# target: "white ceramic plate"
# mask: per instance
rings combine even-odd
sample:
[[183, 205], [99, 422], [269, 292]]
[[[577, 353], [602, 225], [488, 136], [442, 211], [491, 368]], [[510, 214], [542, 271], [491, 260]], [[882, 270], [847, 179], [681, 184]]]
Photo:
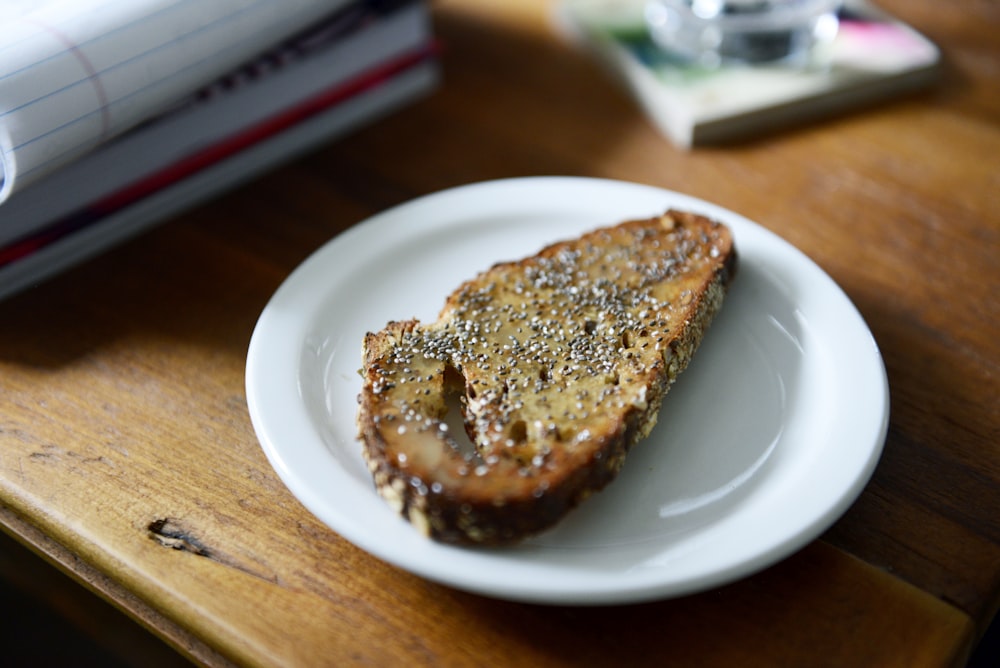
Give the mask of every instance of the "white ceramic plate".
[[[802, 253], [762, 227], [718, 206], [654, 187], [606, 180], [571, 178], [525, 178], [470, 185], [424, 197], [377, 215], [333, 239], [295, 270], [264, 309], [250, 342], [246, 380], [250, 416], [265, 453], [290, 491], [326, 525], [375, 556], [428, 579], [469, 591], [520, 601], [567, 604], [610, 604], [673, 597], [724, 584], [773, 564], [818, 536], [845, 511], [866, 484], [880, 455], [888, 420], [888, 385], [881, 357], [861, 316], [837, 285]], [[631, 217], [656, 215], [671, 206], [712, 215], [732, 228], [741, 262], [728, 298], [694, 360], [669, 393], [652, 436], [636, 446], [617, 481], [575, 510], [556, 528], [514, 548], [478, 549], [443, 546], [421, 536], [377, 496], [361, 455], [355, 427], [362, 337], [393, 319], [434, 320], [445, 296], [462, 281], [495, 262], [530, 255], [546, 244]]]

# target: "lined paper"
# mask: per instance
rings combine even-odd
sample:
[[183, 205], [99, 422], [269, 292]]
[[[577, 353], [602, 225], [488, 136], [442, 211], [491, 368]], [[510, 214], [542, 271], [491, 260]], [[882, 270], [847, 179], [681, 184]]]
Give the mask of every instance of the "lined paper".
[[97, 0], [52, 0], [46, 1], [0, 0], [0, 204], [17, 190], [39, 180], [115, 136], [158, 114], [186, 95], [343, 6], [351, 0]]

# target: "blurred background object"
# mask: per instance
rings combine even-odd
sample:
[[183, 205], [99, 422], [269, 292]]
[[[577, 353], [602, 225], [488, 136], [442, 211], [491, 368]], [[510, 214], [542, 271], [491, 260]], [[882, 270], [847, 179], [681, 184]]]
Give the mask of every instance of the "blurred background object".
[[837, 32], [840, 0], [650, 0], [646, 7], [646, 16], [653, 39], [662, 48], [692, 62], [711, 68], [726, 62], [755, 64], [779, 62], [797, 65], [806, 65], [815, 53], [833, 40]]
[[929, 86], [937, 80], [942, 57], [937, 46], [914, 29], [864, 0], [791, 0], [778, 2], [705, 0], [561, 0], [559, 19], [565, 32], [600, 59], [633, 97], [657, 128], [676, 145], [685, 148], [753, 139], [895, 97]]

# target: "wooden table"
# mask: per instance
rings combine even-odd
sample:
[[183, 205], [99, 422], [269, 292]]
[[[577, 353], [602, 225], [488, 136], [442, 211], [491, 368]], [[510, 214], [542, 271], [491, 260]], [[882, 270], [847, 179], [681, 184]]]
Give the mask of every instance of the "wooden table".
[[[197, 661], [215, 665], [763, 665], [960, 665], [1000, 604], [1000, 300], [997, 296], [1000, 211], [1000, 7], [993, 3], [883, 2], [942, 46], [947, 59], [943, 80], [932, 91], [742, 144], [684, 153], [667, 143], [597, 65], [554, 34], [544, 3], [531, 0], [442, 0], [431, 5], [442, 45], [443, 86], [410, 108], [276, 171], [0, 306], [0, 514], [5, 528]], [[243, 387], [248, 338], [265, 303], [291, 270], [322, 243], [375, 212], [424, 193], [484, 179], [539, 174], [587, 175], [651, 183], [711, 200], [762, 223], [807, 253], [843, 287], [864, 315], [883, 353], [891, 387], [891, 424], [882, 461], [861, 498], [823, 537], [780, 564], [734, 584], [676, 600], [607, 608], [547, 607], [496, 601], [430, 583], [370, 557], [314, 519], [286, 489], [265, 459], [250, 424]]]

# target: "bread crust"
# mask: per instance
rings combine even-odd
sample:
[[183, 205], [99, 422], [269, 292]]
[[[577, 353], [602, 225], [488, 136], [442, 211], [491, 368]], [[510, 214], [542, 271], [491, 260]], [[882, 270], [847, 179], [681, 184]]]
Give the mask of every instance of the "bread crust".
[[[497, 545], [515, 542], [553, 526], [577, 504], [615, 479], [631, 447], [653, 429], [664, 394], [690, 360], [721, 303], [736, 267], [736, 254], [728, 227], [700, 215], [672, 210], [655, 218], [629, 221], [551, 245], [521, 261], [500, 263], [459, 286], [447, 299], [437, 321], [425, 325], [415, 320], [391, 322], [379, 332], [365, 334], [358, 422], [363, 453], [379, 495], [423, 533], [442, 542]], [[468, 439], [454, 436], [448, 418], [460, 410]], [[474, 448], [462, 447], [463, 440], [471, 440]]]

